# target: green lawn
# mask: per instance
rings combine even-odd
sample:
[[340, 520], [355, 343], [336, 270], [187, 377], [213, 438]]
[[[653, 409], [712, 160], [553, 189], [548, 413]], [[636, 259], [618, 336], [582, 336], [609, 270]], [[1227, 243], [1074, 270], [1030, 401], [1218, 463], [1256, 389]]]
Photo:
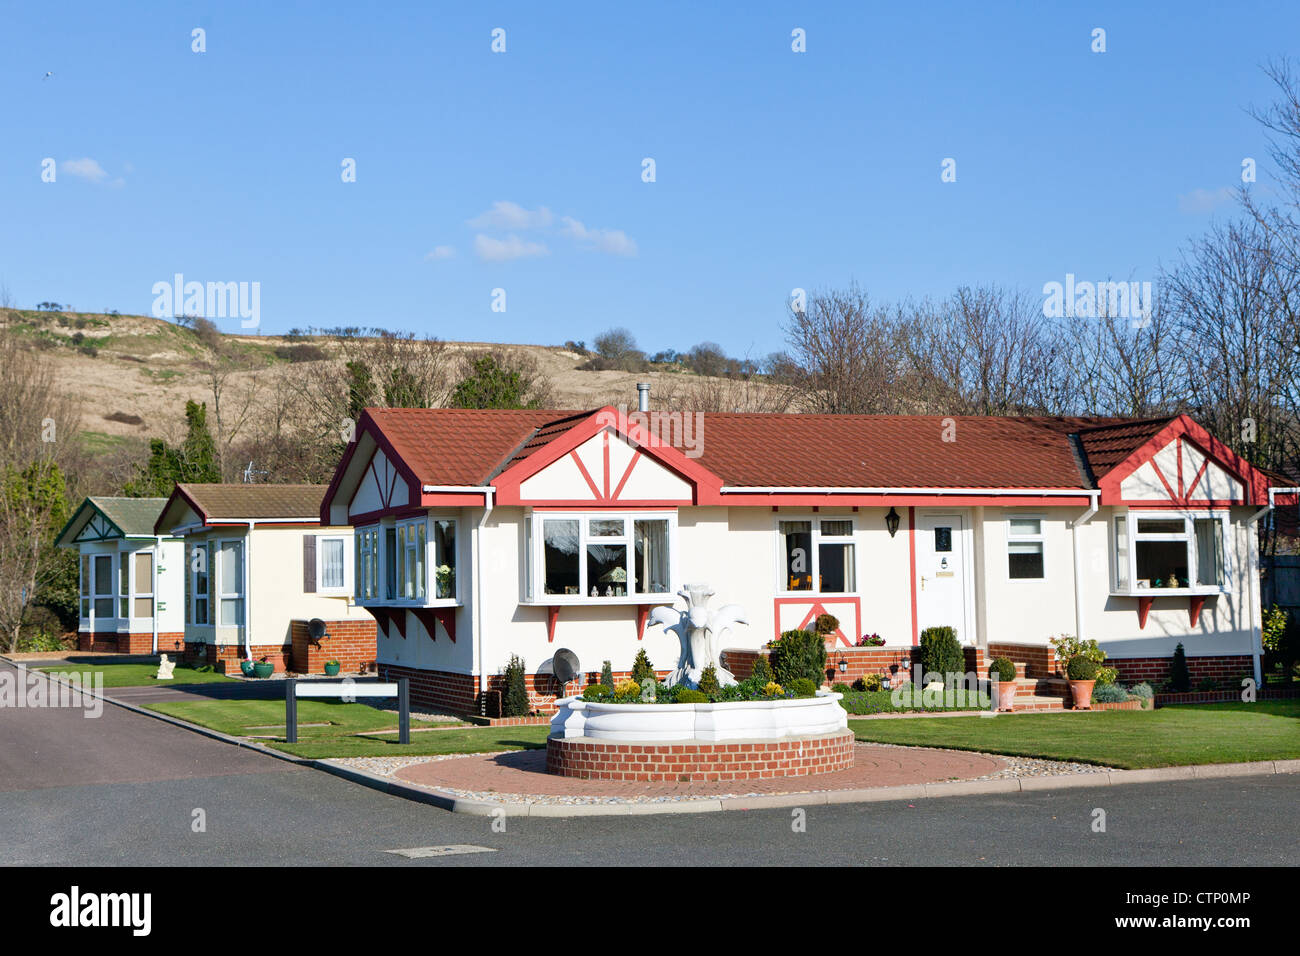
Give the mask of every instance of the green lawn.
[[372, 756], [412, 756], [472, 753], [537, 748], [544, 746], [549, 727], [545, 725], [505, 727], [445, 727], [413, 720], [410, 745], [397, 744], [397, 716], [359, 703], [305, 700], [298, 703], [299, 743], [285, 743], [285, 706], [283, 701], [210, 701], [160, 702], [147, 708], [234, 736], [274, 737], [258, 741], [270, 747], [304, 758]]
[[[226, 700], [170, 701], [146, 705], [150, 709], [234, 736], [275, 736], [284, 738], [286, 705], [282, 700]], [[335, 700], [298, 700], [299, 737], [331, 736], [396, 729], [397, 717], [361, 703], [347, 703]], [[307, 726], [320, 723], [327, 726]]]
[[212, 671], [200, 671], [178, 665], [173, 672], [173, 679], [169, 681], [160, 681], [155, 678], [158, 668], [157, 664], [134, 663], [70, 664], [38, 668], [43, 672], [53, 674], [81, 673], [83, 682], [89, 674], [99, 672], [103, 674], [103, 687], [165, 686], [229, 681], [233, 679]]
[[849, 720], [858, 741], [938, 747], [1102, 764], [1125, 769], [1207, 763], [1221, 763], [1300, 758], [1300, 700], [1277, 700], [1252, 704], [1232, 703], [1161, 708], [1155, 711], [1111, 711], [1077, 714], [1034, 714], [985, 718], [976, 716], [933, 719]]

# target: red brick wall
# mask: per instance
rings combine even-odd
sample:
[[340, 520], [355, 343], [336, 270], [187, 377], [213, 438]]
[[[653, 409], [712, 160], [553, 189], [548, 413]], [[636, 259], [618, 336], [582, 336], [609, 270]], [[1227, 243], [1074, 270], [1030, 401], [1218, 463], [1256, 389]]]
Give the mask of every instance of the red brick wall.
[[[479, 676], [379, 663], [378, 672], [381, 680], [395, 680], [400, 677], [408, 677], [411, 703], [461, 714], [481, 715]], [[554, 714], [558, 683], [549, 675], [526, 674], [525, 681], [531, 709]], [[588, 671], [568, 683], [568, 695], [580, 694], [584, 687], [600, 682], [599, 671]], [[488, 676], [487, 689], [504, 695], [505, 686], [503, 673]], [[630, 677], [630, 671], [614, 671], [615, 681]], [[656, 671], [661, 681], [669, 675], [669, 671]], [[498, 716], [494, 711], [485, 716]]]
[[[78, 632], [78, 650], [139, 655], [147, 655], [153, 652], [153, 632], [116, 633], [104, 632], [93, 634], [89, 632]], [[158, 636], [158, 651], [163, 652], [171, 652], [177, 649], [183, 641], [183, 634], [179, 632], [160, 632]]]
[[374, 621], [326, 621], [326, 635], [317, 647], [309, 642], [308, 622], [304, 620], [293, 620], [290, 625], [292, 649], [292, 668], [296, 673], [311, 674], [324, 673], [325, 662], [331, 660], [339, 661], [341, 674], [355, 674], [367, 671], [376, 659], [376, 625]]
[[[1248, 655], [1186, 657], [1193, 690], [1198, 682], [1208, 677], [1222, 685], [1227, 679], [1253, 675], [1253, 658]], [[1119, 669], [1119, 679], [1124, 682], [1149, 682], [1156, 690], [1169, 677], [1172, 660], [1172, 655], [1167, 657], [1109, 658], [1105, 665]]]
[[810, 775], [845, 769], [853, 765], [854, 733], [847, 730], [828, 735], [779, 740], [707, 743], [635, 744], [579, 738], [553, 738], [547, 741], [547, 769], [550, 773], [583, 779], [647, 782], [681, 782], [738, 780]]
[[1058, 675], [1058, 664], [1054, 647], [1047, 645], [1020, 644], [1008, 642], [989, 642], [986, 655], [989, 660], [998, 657], [1006, 657], [1015, 662], [1020, 677], [1047, 678]]
[[[181, 661], [188, 666], [213, 665], [218, 672], [233, 674], [240, 673], [240, 661], [244, 659], [244, 648], [242, 644], [213, 645], [200, 642], [186, 642], [182, 654]], [[260, 661], [264, 655], [273, 664], [276, 674], [292, 670], [292, 645], [255, 645], [251, 646], [252, 661]]]

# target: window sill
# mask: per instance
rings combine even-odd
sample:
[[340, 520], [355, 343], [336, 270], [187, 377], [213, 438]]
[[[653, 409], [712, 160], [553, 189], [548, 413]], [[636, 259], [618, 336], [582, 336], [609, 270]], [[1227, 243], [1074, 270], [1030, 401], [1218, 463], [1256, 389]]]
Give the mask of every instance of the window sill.
[[824, 598], [833, 600], [859, 597], [860, 591], [826, 591], [800, 590], [798, 591], [779, 591], [775, 593], [778, 598], [802, 598], [817, 599]]
[[464, 603], [455, 598], [432, 599], [428, 600], [412, 599], [394, 600], [357, 597], [350, 594], [337, 595], [351, 597], [356, 605], [363, 607], [379, 607], [397, 610], [406, 609], [449, 607], [462, 607]]
[[521, 602], [524, 606], [602, 606], [652, 605], [673, 604], [677, 598], [675, 592], [660, 592], [652, 594], [637, 594], [614, 597], [550, 594]]
[[1144, 588], [1125, 590], [1110, 590], [1109, 597], [1148, 598], [1190, 596], [1207, 596], [1230, 593], [1226, 586], [1198, 586], [1183, 588]]

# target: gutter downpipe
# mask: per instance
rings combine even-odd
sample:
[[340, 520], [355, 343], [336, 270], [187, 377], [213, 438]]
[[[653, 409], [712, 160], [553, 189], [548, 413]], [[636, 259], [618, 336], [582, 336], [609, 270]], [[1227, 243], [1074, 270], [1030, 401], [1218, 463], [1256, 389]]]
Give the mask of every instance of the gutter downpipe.
[[472, 619], [474, 639], [479, 659], [479, 679], [480, 693], [486, 691], [488, 679], [487, 664], [484, 649], [482, 606], [484, 591], [482, 573], [482, 533], [493, 510], [495, 488], [485, 487], [480, 489], [484, 495], [484, 511], [477, 524], [473, 540], [473, 563], [474, 567], [473, 580], [473, 596]]
[[158, 620], [159, 612], [158, 601], [159, 597], [158, 580], [159, 563], [162, 553], [162, 535], [155, 535], [155, 551], [152, 563], [152, 599], [153, 603], [152, 626], [152, 654], [158, 654]]
[[1071, 522], [1073, 553], [1073, 565], [1076, 636], [1080, 641], [1084, 639], [1085, 616], [1082, 589], [1080, 526], [1088, 522], [1099, 510], [1100, 489], [1085, 492], [1091, 497], [1088, 509]]
[[[244, 643], [245, 659], [251, 662], [251, 620], [252, 616], [251, 597], [251, 590], [252, 570], [251, 566], [252, 552], [252, 534], [257, 521], [249, 519], [248, 524], [248, 533], [245, 541], [244, 566], [244, 612]], [[220, 598], [218, 594], [218, 614], [219, 612]]]

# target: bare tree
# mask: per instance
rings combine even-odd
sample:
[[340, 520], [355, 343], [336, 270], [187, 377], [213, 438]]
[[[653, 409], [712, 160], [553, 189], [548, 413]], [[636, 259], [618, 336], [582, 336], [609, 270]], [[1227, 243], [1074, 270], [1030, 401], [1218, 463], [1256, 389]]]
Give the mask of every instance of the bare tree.
[[792, 304], [785, 331], [791, 357], [803, 372], [793, 381], [800, 409], [807, 412], [860, 414], [898, 412], [903, 401], [903, 390], [899, 388], [903, 361], [898, 322], [882, 309], [874, 308], [867, 293], [854, 283], [845, 290], [821, 290], [807, 297], [806, 309], [798, 312]]

